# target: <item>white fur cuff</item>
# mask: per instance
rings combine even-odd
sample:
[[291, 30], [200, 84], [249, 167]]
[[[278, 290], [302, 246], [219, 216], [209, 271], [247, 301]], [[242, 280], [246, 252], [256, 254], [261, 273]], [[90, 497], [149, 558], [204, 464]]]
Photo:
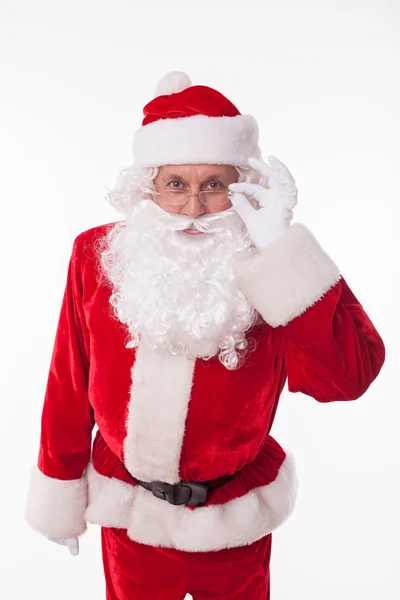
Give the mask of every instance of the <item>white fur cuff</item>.
[[322, 248], [317, 240], [308, 228], [299, 222], [289, 226], [288, 230], [284, 235], [264, 249], [260, 254], [238, 262], [235, 267], [235, 274], [239, 284], [251, 303], [262, 316], [267, 323], [274, 327], [285, 325], [315, 303], [332, 287], [337, 283], [340, 278], [339, 268]]
[[87, 530], [87, 524], [84, 515], [88, 500], [88, 491], [87, 478], [85, 474], [79, 479], [71, 480], [61, 480], [45, 476], [36, 465], [32, 468], [27, 499], [25, 518], [29, 525], [43, 535], [49, 538], [54, 537], [70, 537], [82, 535]]

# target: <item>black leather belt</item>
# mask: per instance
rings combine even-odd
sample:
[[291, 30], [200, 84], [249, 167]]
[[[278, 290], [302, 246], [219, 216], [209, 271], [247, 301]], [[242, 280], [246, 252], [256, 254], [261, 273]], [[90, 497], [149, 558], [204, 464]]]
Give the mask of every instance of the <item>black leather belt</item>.
[[131, 475], [134, 480], [140, 485], [148, 490], [152, 491], [153, 495], [165, 500], [174, 505], [189, 504], [193, 506], [204, 506], [207, 498], [208, 491], [218, 488], [235, 477], [239, 471], [232, 474], [225, 475], [217, 479], [199, 482], [195, 482], [181, 481], [175, 484], [159, 481], [145, 482], [137, 479]]

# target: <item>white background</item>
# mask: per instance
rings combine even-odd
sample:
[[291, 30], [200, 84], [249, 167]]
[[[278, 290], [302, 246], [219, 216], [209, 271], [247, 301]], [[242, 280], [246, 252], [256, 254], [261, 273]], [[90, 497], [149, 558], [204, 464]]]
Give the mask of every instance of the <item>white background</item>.
[[56, 326], [73, 238], [84, 229], [121, 218], [103, 199], [121, 169], [131, 164], [131, 140], [159, 78], [172, 69], [187, 71], [194, 83], [213, 86], [258, 120], [264, 157], [273, 154], [285, 162], [295, 177], [300, 196], [294, 219], [307, 225], [337, 264], [386, 343], [387, 359], [379, 377], [358, 401], [321, 404], [306, 395], [288, 393], [285, 387], [271, 434], [296, 456], [300, 482], [299, 498], [295, 512], [273, 535], [271, 566], [271, 600], [356, 600], [395, 600], [400, 595], [399, 448], [399, 391], [395, 381], [400, 367], [399, 338], [399, 114], [399, 3], [395, 0], [273, 1], [131, 2], [121, 0], [1, 1], [1, 89], [1, 219], [2, 417], [0, 421], [1, 483], [0, 596], [8, 600], [105, 598], [100, 548], [100, 529], [92, 524], [82, 540], [79, 558], [31, 531], [24, 521], [24, 505], [29, 472], [37, 457], [41, 409]]

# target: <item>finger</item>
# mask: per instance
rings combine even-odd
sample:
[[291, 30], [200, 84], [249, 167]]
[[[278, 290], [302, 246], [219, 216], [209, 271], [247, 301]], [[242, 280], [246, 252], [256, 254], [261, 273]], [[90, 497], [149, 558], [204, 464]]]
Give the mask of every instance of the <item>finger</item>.
[[79, 553], [79, 545], [78, 538], [73, 538], [73, 539], [68, 541], [68, 548], [71, 554], [74, 555], [78, 555]]
[[248, 161], [250, 166], [260, 172], [264, 175], [268, 177], [268, 182], [271, 188], [276, 186], [271, 181], [271, 177], [276, 182], [281, 185], [283, 185], [288, 182], [288, 179], [279, 171], [275, 169], [271, 166], [258, 159], [252, 157], [248, 159]]
[[273, 155], [269, 155], [268, 158], [269, 163], [277, 170], [293, 183], [295, 183], [295, 180], [293, 176], [289, 170], [283, 162]]
[[260, 186], [257, 184], [246, 182], [241, 182], [237, 183], [233, 183], [228, 186], [231, 191], [235, 193], [245, 194], [251, 197], [255, 197], [260, 190]]
[[291, 184], [287, 183], [289, 184], [284, 185], [284, 195], [287, 196], [290, 200], [294, 200], [297, 201], [298, 190], [297, 189], [295, 185]]
[[64, 545], [65, 547], [65, 538], [63, 537], [51, 537], [50, 540], [60, 545]]
[[297, 196], [298, 192], [296, 185], [292, 184], [287, 186], [286, 187], [287, 193], [289, 196], [293, 196], [293, 197]]
[[278, 194], [281, 195], [282, 186], [275, 182], [275, 184], [269, 187], [272, 189], [268, 189], [260, 185], [246, 182], [241, 182], [237, 183], [231, 184], [228, 187], [234, 191], [240, 193], [245, 194], [251, 198], [254, 198], [261, 207], [269, 205], [274, 194], [274, 188], [278, 189]]
[[232, 203], [233, 208], [234, 208], [245, 223], [253, 214], [256, 210], [251, 205], [249, 201], [244, 194], [234, 192], [229, 197]]
[[244, 194], [252, 199], [255, 199], [259, 206], [263, 207], [267, 206], [270, 202], [270, 194], [274, 194], [272, 190], [264, 188], [264, 187], [258, 184], [254, 184], [246, 182], [240, 182], [238, 183], [230, 184], [229, 187], [231, 189], [236, 193]]

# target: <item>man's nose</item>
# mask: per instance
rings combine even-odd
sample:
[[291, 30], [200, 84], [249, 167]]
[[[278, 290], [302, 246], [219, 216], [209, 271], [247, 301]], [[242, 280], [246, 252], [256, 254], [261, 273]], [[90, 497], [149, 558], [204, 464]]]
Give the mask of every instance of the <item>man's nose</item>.
[[192, 217], [197, 217], [205, 213], [205, 207], [200, 201], [199, 192], [195, 193], [191, 193], [188, 200], [185, 205], [183, 205], [182, 209], [180, 214], [183, 214]]

